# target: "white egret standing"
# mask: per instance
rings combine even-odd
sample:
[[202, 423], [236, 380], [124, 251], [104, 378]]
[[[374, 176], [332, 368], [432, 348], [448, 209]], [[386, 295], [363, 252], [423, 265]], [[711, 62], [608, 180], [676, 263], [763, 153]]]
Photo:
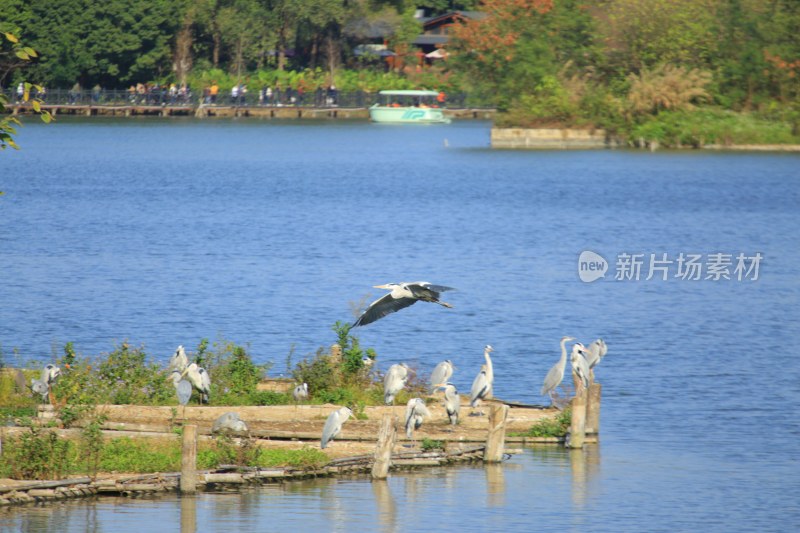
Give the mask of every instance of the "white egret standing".
[[489, 354], [494, 351], [493, 347], [487, 344], [484, 349], [484, 355], [486, 368], [486, 372], [487, 378], [489, 385], [489, 389], [485, 396], [487, 398], [491, 398], [493, 394], [493, 383], [494, 381], [493, 364]]
[[183, 372], [189, 365], [188, 359], [183, 346], [179, 345], [175, 353], [171, 357], [169, 363], [168, 370], [176, 370], [179, 372]]
[[321, 439], [321, 449], [325, 449], [330, 441], [332, 441], [340, 432], [344, 423], [345, 423], [352, 414], [352, 411], [346, 407], [342, 407], [329, 415], [324, 426]]
[[297, 385], [294, 389], [292, 394], [295, 401], [298, 402], [308, 399], [308, 386], [305, 382], [300, 385]]
[[559, 360], [548, 372], [546, 376], [540, 392], [541, 395], [550, 395], [552, 402], [552, 396], [555, 390], [563, 380], [567, 357], [566, 342], [576, 339], [573, 337], [565, 336], [560, 340], [561, 356]]
[[453, 425], [457, 425], [460, 412], [460, 398], [456, 388], [452, 383], [448, 382], [446, 383], [436, 385], [437, 390], [440, 388], [444, 390], [444, 404], [450, 423]]
[[391, 365], [384, 378], [384, 396], [385, 404], [389, 405], [393, 404], [395, 396], [398, 392], [404, 388], [407, 382], [409, 369], [405, 363]]
[[405, 423], [406, 434], [408, 438], [412, 438], [414, 431], [420, 428], [425, 417], [430, 417], [431, 415], [424, 402], [421, 398], [413, 398], [408, 401], [407, 405]]
[[452, 375], [455, 368], [451, 360], [448, 359], [439, 363], [432, 372], [430, 377], [431, 389], [432, 391], [438, 388], [439, 384], [447, 383]]
[[404, 282], [402, 283], [390, 283], [373, 287], [376, 288], [390, 290], [391, 292], [372, 302], [356, 321], [352, 327], [365, 326], [387, 315], [409, 306], [419, 301], [435, 303], [451, 309], [451, 304], [439, 300], [440, 293], [449, 290], [454, 290], [448, 286], [434, 285], [428, 282]]

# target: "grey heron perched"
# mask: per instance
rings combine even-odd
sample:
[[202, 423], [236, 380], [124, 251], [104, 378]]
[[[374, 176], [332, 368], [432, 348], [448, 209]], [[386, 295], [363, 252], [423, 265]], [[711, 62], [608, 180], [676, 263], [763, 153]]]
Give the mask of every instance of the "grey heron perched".
[[209, 374], [204, 368], [199, 366], [195, 363], [191, 363], [182, 373], [182, 377], [186, 377], [191, 384], [201, 395], [201, 403], [208, 403], [209, 400], [211, 383]]
[[405, 422], [406, 436], [412, 439], [414, 431], [420, 428], [425, 417], [430, 417], [431, 413], [427, 408], [424, 401], [420, 398], [412, 398], [407, 403]]
[[606, 344], [602, 338], [600, 338], [587, 345], [584, 350], [586, 359], [591, 371], [596, 365], [600, 363], [607, 353], [608, 349]]
[[491, 397], [492, 393], [494, 377], [492, 360], [489, 354], [493, 351], [493, 347], [487, 344], [484, 349], [484, 355], [485, 363], [481, 366], [481, 370], [474, 380], [471, 388], [470, 399], [470, 405], [474, 408], [478, 406], [481, 401]]
[[451, 304], [439, 300], [440, 293], [449, 290], [455, 290], [450, 287], [432, 284], [428, 282], [413, 282], [390, 283], [373, 287], [392, 291], [373, 302], [369, 306], [354, 323], [353, 327], [365, 326], [387, 315], [409, 306], [419, 301], [435, 303], [451, 309]]
[[548, 372], [546, 376], [540, 392], [541, 395], [550, 395], [552, 400], [552, 395], [563, 380], [566, 364], [567, 356], [566, 343], [572, 340], [576, 340], [574, 337], [566, 336], [560, 340], [561, 356], [559, 360]]
[[451, 360], [448, 359], [439, 363], [432, 372], [430, 377], [431, 389], [433, 390], [437, 389], [439, 384], [447, 383], [452, 375], [455, 368]]
[[444, 401], [445, 409], [451, 424], [456, 426], [459, 417], [461, 404], [457, 389], [452, 383], [448, 382], [447, 383], [437, 384], [435, 388], [439, 389], [440, 388], [444, 390]]
[[583, 344], [577, 343], [573, 345], [570, 359], [572, 370], [574, 373], [580, 380], [584, 388], [588, 388], [589, 384], [589, 364], [586, 359]]
[[325, 449], [330, 441], [332, 441], [341, 431], [343, 425], [349, 418], [352, 414], [352, 410], [346, 407], [342, 407], [329, 415], [324, 426], [321, 439], [321, 449]]
[[409, 368], [405, 363], [399, 363], [391, 366], [384, 377], [384, 396], [385, 404], [389, 405], [393, 404], [396, 394], [405, 387], [408, 380]]
[[41, 395], [43, 401], [47, 400], [53, 383], [54, 383], [61, 374], [60, 368], [52, 364], [47, 364], [42, 371], [39, 379], [33, 378], [31, 380], [31, 389], [36, 393]]
[[308, 386], [305, 382], [300, 385], [297, 385], [294, 389], [292, 395], [295, 401], [298, 402], [308, 399], [309, 396], [308, 391]]
[[190, 382], [183, 378], [182, 372], [177, 370], [173, 370], [168, 378], [172, 381], [176, 391], [179, 403], [182, 407], [188, 404], [192, 391], [192, 386]]
[[182, 372], [189, 366], [189, 362], [187, 357], [183, 346], [179, 345], [174, 354], [171, 356], [168, 367], [168, 370]]
[[215, 420], [212, 426], [212, 433], [234, 433], [238, 434], [247, 433], [248, 429], [246, 423], [241, 419], [239, 414], [235, 412], [226, 412]]

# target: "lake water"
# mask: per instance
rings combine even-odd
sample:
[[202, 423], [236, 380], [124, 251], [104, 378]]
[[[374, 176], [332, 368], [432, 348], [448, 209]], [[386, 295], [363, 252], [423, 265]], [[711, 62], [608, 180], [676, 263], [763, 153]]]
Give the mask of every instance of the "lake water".
[[[179, 343], [193, 349], [202, 337], [247, 343], [256, 362], [273, 362], [272, 375], [286, 374], [288, 365], [334, 342], [333, 322], [354, 320], [353, 308], [382, 294], [370, 286], [395, 281], [425, 280], [458, 288], [444, 294], [454, 309], [421, 303], [355, 331], [364, 346], [376, 348], [380, 369], [403, 360], [426, 376], [437, 362], [449, 357], [456, 364], [455, 385], [467, 391], [482, 361], [482, 346], [493, 344], [497, 397], [537, 404], [544, 374], [558, 360], [560, 337], [605, 338], [610, 352], [596, 371], [604, 393], [600, 445], [577, 453], [559, 449], [527, 450], [498, 469], [463, 467], [394, 477], [381, 486], [362, 480], [327, 480], [265, 488], [238, 495], [203, 494], [194, 499], [105, 500], [3, 511], [0, 529], [40, 531], [176, 530], [183, 515], [196, 517], [198, 531], [311, 529], [411, 531], [429, 528], [512, 531], [549, 530], [592, 531], [783, 531], [799, 523], [800, 369], [793, 345], [800, 336], [800, 223], [800, 156], [787, 154], [611, 151], [490, 151], [488, 122], [465, 122], [433, 127], [397, 127], [360, 123], [161, 120], [62, 120], [52, 127], [29, 123], [19, 131], [23, 151], [0, 153], [0, 340], [6, 365], [48, 361], [70, 340], [84, 356], [107, 352], [124, 339], [143, 346], [155, 360], [165, 361]], [[581, 282], [577, 258], [587, 249], [600, 255], [609, 266], [604, 279]], [[677, 278], [679, 255], [700, 254], [701, 280]], [[626, 254], [643, 254], [639, 280], [626, 267]], [[715, 265], [732, 278], [713, 281]], [[736, 270], [740, 253], [746, 270]]]

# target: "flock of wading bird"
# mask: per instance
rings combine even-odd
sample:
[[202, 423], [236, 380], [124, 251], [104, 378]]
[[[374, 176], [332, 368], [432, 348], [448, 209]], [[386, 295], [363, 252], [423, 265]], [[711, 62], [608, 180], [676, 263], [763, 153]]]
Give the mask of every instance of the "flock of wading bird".
[[[452, 309], [451, 304], [440, 300], [440, 294], [453, 288], [426, 282], [405, 282], [380, 285], [374, 288], [389, 290], [387, 294], [371, 303], [356, 321], [353, 327], [363, 326], [420, 301], [433, 303]], [[588, 388], [595, 367], [607, 353], [607, 346], [601, 338], [586, 346], [578, 342], [573, 345], [570, 360], [572, 371], [584, 388]], [[445, 411], [451, 424], [457, 424], [460, 416], [461, 399], [456, 388], [450, 380], [455, 368], [453, 362], [448, 359], [437, 364], [430, 376], [431, 392], [443, 389]], [[474, 379], [470, 390], [469, 405], [474, 411], [483, 400], [493, 397], [494, 370], [490, 354], [494, 349], [487, 344], [484, 349], [485, 362]], [[553, 404], [560, 404], [556, 390], [563, 380], [566, 367], [567, 353], [566, 342], [577, 340], [573, 337], [562, 337], [561, 342], [561, 359], [549, 370], [540, 393], [549, 396]], [[390, 366], [383, 379], [384, 400], [387, 405], [393, 405], [395, 396], [407, 385], [410, 369], [404, 362]], [[405, 430], [408, 438], [413, 438], [413, 434], [431, 414], [422, 398], [414, 397], [407, 402], [405, 417]], [[324, 427], [321, 442], [323, 449], [340, 433], [343, 425], [353, 413], [349, 408], [343, 407], [329, 414]], [[295, 400], [307, 397], [307, 384], [303, 383], [294, 389]], [[365, 364], [371, 364], [371, 360], [365, 360]], [[484, 414], [477, 410], [476, 415]]]
[[[451, 304], [439, 300], [440, 294], [453, 288], [424, 282], [404, 282], [374, 286], [391, 291], [370, 304], [355, 322], [353, 327], [364, 326], [419, 301], [434, 303], [452, 309]], [[199, 393], [201, 403], [209, 402], [211, 382], [209, 373], [195, 363], [189, 363], [183, 346], [179, 346], [169, 361], [169, 378], [175, 386], [179, 402], [183, 407], [187, 404], [194, 389]], [[601, 338], [586, 346], [578, 341], [573, 344], [570, 357], [571, 368], [579, 385], [587, 389], [593, 377], [593, 369], [607, 353], [607, 346]], [[456, 367], [450, 359], [438, 363], [430, 376], [431, 392], [442, 390], [445, 410], [450, 423], [454, 425], [458, 423], [461, 409], [461, 399], [455, 386], [449, 381]], [[492, 346], [486, 345], [484, 349], [484, 363], [472, 383], [469, 400], [474, 415], [481, 416], [483, 412], [475, 411], [483, 400], [493, 397], [494, 370], [491, 358]], [[555, 391], [563, 381], [567, 359], [566, 342], [577, 340], [573, 337], [565, 336], [560, 341], [561, 357], [546, 375], [540, 393], [549, 396], [553, 404], [560, 408], [566, 404]], [[393, 405], [395, 397], [407, 384], [411, 369], [404, 363], [390, 365], [383, 379], [385, 405]], [[416, 397], [406, 402], [405, 427], [407, 437], [412, 439], [414, 433], [431, 414], [422, 398]], [[322, 432], [321, 445], [322, 450], [340, 434], [343, 425], [352, 415], [351, 408], [343, 407], [334, 411], [328, 416]], [[60, 374], [60, 368], [48, 363], [39, 379], [32, 379], [31, 389], [46, 399], [52, 384]], [[222, 415], [213, 423], [212, 432], [227, 431], [237, 433], [247, 432], [247, 426], [234, 411]], [[309, 398], [308, 385], [304, 383], [294, 387], [293, 397], [297, 403]], [[372, 359], [365, 358], [364, 363], [368, 366], [372, 364]]]

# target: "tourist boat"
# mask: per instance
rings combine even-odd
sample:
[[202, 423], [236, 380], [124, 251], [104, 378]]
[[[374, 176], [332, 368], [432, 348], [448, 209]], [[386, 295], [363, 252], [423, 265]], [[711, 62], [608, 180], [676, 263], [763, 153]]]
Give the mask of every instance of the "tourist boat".
[[418, 90], [384, 90], [379, 92], [379, 102], [369, 108], [370, 117], [372, 121], [380, 123], [450, 123], [450, 118], [446, 117], [437, 100], [439, 93], [434, 91]]

